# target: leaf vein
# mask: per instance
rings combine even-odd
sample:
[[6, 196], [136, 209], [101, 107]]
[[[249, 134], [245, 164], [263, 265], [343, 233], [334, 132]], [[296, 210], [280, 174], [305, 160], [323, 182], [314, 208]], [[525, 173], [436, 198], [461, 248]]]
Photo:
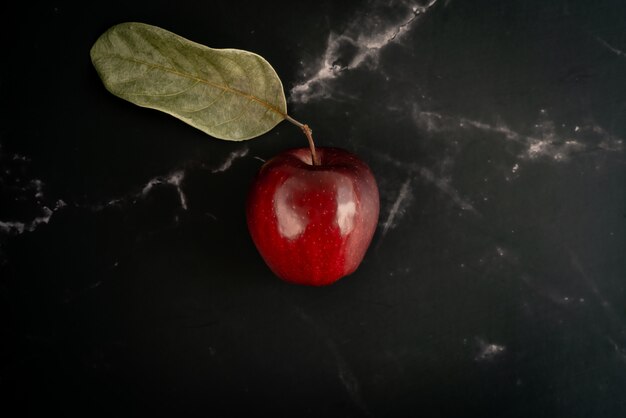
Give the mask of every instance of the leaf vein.
[[213, 128], [217, 128], [217, 127], [231, 123], [238, 120], [239, 119], [244, 115], [244, 112], [241, 112], [235, 117], [225, 121], [221, 122], [217, 124], [213, 125]]
[[171, 93], [158, 94], [144, 93], [125, 93], [126, 95], [131, 96], [140, 96], [161, 97], [173, 97], [188, 92], [200, 83], [199, 81], [195, 80], [193, 84], [188, 87], [178, 91]]
[[160, 70], [185, 78], [191, 79], [217, 89], [246, 98], [263, 106], [275, 112], [284, 118], [286, 118], [287, 114], [271, 104], [253, 95], [229, 86], [223, 86], [195, 75], [179, 71], [176, 69], [128, 57], [125, 58], [128, 60], [143, 65], [145, 65], [151, 68]]
[[197, 109], [189, 110], [183, 110], [181, 111], [188, 114], [195, 113], [196, 113], [207, 109], [214, 105], [216, 103], [217, 103], [221, 96], [223, 95], [224, 91], [220, 91], [220, 93], [209, 103]]

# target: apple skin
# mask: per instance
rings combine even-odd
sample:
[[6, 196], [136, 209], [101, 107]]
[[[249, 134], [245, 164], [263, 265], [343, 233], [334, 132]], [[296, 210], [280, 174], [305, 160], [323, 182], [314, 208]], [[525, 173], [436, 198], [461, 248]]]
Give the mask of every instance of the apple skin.
[[317, 153], [320, 165], [313, 165], [310, 150], [306, 148], [288, 150], [267, 161], [261, 168], [251, 186], [246, 204], [247, 223], [252, 239], [265, 262], [277, 276], [288, 282], [305, 285], [318, 286], [328, 285], [355, 271], [363, 259], [377, 226], [379, 213], [379, 191], [374, 177], [368, 166], [355, 155], [339, 148], [329, 148], [319, 147]]

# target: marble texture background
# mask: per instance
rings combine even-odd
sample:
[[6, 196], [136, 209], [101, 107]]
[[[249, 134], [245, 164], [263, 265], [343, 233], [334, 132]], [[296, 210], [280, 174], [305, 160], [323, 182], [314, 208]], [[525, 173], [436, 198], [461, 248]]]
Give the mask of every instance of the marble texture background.
[[[626, 4], [620, 1], [373, 0], [348, 2], [136, 2], [76, 5], [67, 2], [11, 3], [0, 18], [7, 45], [0, 71], [0, 206], [1, 383], [3, 394], [28, 414], [59, 412], [63, 415], [236, 415], [252, 410], [294, 416], [460, 416], [613, 417], [626, 415], [626, 55]], [[286, 285], [275, 278], [259, 258], [246, 230], [243, 205], [250, 180], [262, 163], [285, 148], [306, 145], [299, 131], [285, 122], [260, 139], [238, 143], [216, 141], [166, 115], [128, 104], [106, 93], [89, 61], [89, 47], [109, 25], [132, 20], [153, 24], [209, 46], [247, 49], [266, 57], [283, 79], [291, 115], [313, 127], [318, 145], [339, 146], [361, 155], [377, 176], [381, 193], [381, 219], [372, 245], [359, 271], [330, 287], [315, 289]]]

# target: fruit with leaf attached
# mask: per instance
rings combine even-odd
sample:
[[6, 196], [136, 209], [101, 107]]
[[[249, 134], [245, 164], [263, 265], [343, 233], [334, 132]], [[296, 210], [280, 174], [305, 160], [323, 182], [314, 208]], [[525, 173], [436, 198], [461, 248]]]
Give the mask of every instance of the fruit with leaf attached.
[[313, 285], [329, 284], [355, 271], [363, 258], [376, 228], [379, 210], [379, 196], [375, 180], [367, 165], [354, 155], [340, 149], [322, 148], [316, 153], [311, 128], [288, 115], [282, 83], [276, 72], [265, 59], [251, 52], [233, 49], [214, 49], [191, 41], [159, 27], [135, 22], [126, 22], [114, 26], [101, 35], [90, 50], [92, 62], [105, 86], [112, 93], [137, 105], [163, 111], [216, 138], [239, 141], [261, 136], [285, 120], [300, 128], [307, 137], [309, 148], [288, 151], [274, 158], [263, 166], [250, 192], [247, 207], [247, 220], [252, 237], [263, 258], [277, 275], [290, 282]]
[[319, 147], [316, 156], [305, 148], [287, 150], [263, 164], [250, 189], [246, 205], [247, 223], [253, 241], [264, 260], [275, 274], [286, 281], [299, 284], [318, 286], [327, 285], [355, 271], [363, 259], [377, 226], [379, 211], [379, 194], [375, 179], [370, 169], [363, 161], [353, 154], [341, 149]]

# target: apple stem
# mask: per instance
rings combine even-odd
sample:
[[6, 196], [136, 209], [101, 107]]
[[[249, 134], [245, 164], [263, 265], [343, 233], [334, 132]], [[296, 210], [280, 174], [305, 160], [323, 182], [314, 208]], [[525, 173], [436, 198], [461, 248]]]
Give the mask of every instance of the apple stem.
[[285, 115], [286, 120], [299, 127], [304, 133], [307, 138], [311, 152], [312, 162], [313, 165], [321, 165], [317, 155], [315, 145], [313, 140], [312, 131], [307, 124], [303, 124], [294, 119], [288, 115]]

